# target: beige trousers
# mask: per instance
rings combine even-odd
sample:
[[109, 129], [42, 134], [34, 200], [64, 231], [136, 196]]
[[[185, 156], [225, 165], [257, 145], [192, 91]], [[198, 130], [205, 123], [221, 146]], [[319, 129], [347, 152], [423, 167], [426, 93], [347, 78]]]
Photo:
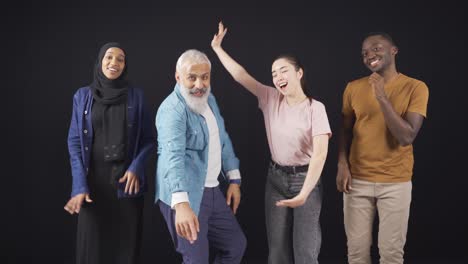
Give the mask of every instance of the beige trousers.
[[377, 183], [354, 179], [352, 181], [352, 189], [348, 194], [344, 194], [344, 222], [347, 239], [348, 253], [348, 262], [351, 264], [371, 264], [370, 249], [372, 242], [372, 230], [375, 213], [377, 208], [379, 219], [378, 244], [381, 264], [402, 264], [408, 224], [412, 185], [411, 181], [399, 183]]

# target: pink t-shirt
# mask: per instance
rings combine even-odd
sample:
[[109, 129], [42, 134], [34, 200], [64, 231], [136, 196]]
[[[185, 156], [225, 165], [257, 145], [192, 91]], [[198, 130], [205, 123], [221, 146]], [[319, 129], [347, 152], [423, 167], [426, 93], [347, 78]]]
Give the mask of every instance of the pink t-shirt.
[[319, 135], [327, 134], [331, 137], [331, 131], [326, 112], [325, 107], [322, 103], [314, 99], [306, 100], [293, 106], [289, 106], [284, 96], [275, 88], [264, 85], [259, 83], [257, 87], [259, 92], [258, 97], [259, 103], [259, 107], [263, 112], [268, 141], [273, 161], [284, 166], [291, 166], [308, 165], [313, 151], [313, 137]]

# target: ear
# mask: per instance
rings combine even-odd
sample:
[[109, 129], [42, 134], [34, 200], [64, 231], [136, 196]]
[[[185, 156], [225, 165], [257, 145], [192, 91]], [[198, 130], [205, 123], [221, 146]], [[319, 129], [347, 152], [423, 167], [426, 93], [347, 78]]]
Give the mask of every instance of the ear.
[[398, 52], [398, 48], [395, 46], [394, 45], [391, 49], [391, 53], [392, 55], [396, 55]]
[[299, 80], [300, 79], [302, 78], [304, 73], [302, 68], [300, 68], [297, 72]]
[[176, 70], [175, 74], [175, 78], [177, 83], [181, 82], [180, 81], [180, 75]]

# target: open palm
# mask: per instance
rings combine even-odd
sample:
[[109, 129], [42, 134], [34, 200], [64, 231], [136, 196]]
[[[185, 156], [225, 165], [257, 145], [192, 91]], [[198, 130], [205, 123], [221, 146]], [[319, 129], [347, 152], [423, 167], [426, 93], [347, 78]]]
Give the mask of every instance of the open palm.
[[227, 28], [225, 28], [222, 22], [219, 22], [218, 29], [218, 33], [214, 35], [213, 39], [211, 43], [212, 48], [216, 48], [221, 46], [222, 41], [227, 32]]

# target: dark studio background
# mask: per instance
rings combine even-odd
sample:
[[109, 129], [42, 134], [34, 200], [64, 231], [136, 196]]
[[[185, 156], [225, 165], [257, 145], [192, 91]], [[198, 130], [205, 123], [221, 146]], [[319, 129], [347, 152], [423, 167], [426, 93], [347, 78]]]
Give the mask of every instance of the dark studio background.
[[[347, 4], [329, 3], [325, 5], [290, 1], [249, 5], [242, 7], [217, 7], [194, 3], [188, 6], [175, 1], [171, 7], [162, 7], [165, 3], [155, 1], [152, 5], [135, 3], [46, 3], [18, 3], [16, 8], [3, 9], [4, 32], [12, 37], [4, 39], [2, 52], [8, 63], [2, 66], [7, 82], [3, 90], [7, 92], [2, 129], [8, 136], [3, 143], [3, 151], [8, 154], [3, 184], [1, 256], [0, 263], [73, 263], [75, 246], [76, 218], [63, 210], [71, 189], [71, 176], [66, 142], [72, 106], [72, 97], [77, 88], [90, 84], [94, 62], [101, 44], [111, 41], [119, 41], [126, 47], [130, 81], [144, 89], [153, 117], [160, 103], [173, 90], [175, 65], [178, 56], [187, 49], [195, 48], [206, 52], [212, 63], [212, 85], [241, 165], [243, 195], [238, 217], [249, 242], [244, 263], [266, 263], [267, 248], [263, 209], [264, 185], [269, 157], [269, 153], [262, 115], [255, 98], [233, 80], [220, 63], [209, 45], [221, 18], [229, 29], [223, 47], [259, 81], [271, 85], [271, 64], [275, 56], [284, 52], [294, 53], [304, 62], [310, 87], [315, 98], [325, 104], [334, 136], [330, 142], [329, 154], [322, 176], [324, 194], [321, 218], [323, 238], [320, 259], [325, 263], [345, 263], [346, 243], [343, 225], [342, 196], [335, 188], [337, 145], [337, 136], [340, 123], [341, 96], [347, 82], [370, 73], [361, 63], [360, 50], [362, 38], [369, 31], [387, 31], [395, 40], [400, 49], [397, 58], [397, 70], [427, 83], [430, 91], [428, 116], [415, 142], [415, 164], [413, 182], [413, 195], [406, 249], [407, 263], [460, 263], [467, 260], [466, 189], [468, 182], [465, 170], [466, 146], [464, 124], [466, 120], [466, 9], [446, 1], [435, 3], [411, 3], [351, 1]], [[154, 204], [154, 166], [157, 158], [152, 154], [147, 169], [150, 186], [145, 202], [142, 263], [177, 263], [180, 259], [174, 251], [167, 229], [158, 208]]]

